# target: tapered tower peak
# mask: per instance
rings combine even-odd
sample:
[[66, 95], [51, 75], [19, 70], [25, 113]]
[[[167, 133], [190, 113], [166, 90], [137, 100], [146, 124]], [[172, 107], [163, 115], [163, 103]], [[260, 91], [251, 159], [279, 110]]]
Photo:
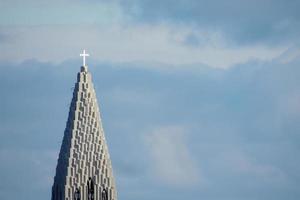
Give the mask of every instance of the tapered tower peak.
[[95, 91], [93, 85], [91, 73], [87, 71], [87, 66], [85, 62], [85, 57], [89, 56], [85, 51], [79, 55], [83, 57], [83, 65], [77, 76], [77, 81], [74, 88], [73, 97], [70, 105], [69, 116], [67, 121], [57, 165], [56, 172], [52, 189], [52, 200], [117, 200], [117, 195], [110, 157], [101, 121], [100, 112]]

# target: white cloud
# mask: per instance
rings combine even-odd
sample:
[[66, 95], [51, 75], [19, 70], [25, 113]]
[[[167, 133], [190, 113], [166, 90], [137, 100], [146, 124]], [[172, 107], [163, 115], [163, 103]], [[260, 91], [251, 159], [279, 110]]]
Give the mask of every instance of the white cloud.
[[300, 45], [294, 45], [289, 48], [276, 58], [276, 62], [277, 61], [280, 63], [284, 64], [288, 64], [290, 62], [296, 61], [295, 60], [300, 58]]
[[[112, 25], [78, 26], [61, 26], [57, 25], [49, 26], [38, 26], [18, 28], [2, 28], [1, 33], [4, 35], [10, 35], [10, 39], [3, 41], [0, 47], [1, 54], [0, 60], [20, 62], [27, 59], [36, 59], [47, 62], [61, 62], [67, 59], [79, 59], [78, 55], [83, 48], [87, 49], [91, 55], [91, 59], [99, 60], [112, 63], [150, 63], [154, 67], [168, 66], [173, 67], [192, 65], [197, 66], [206, 65], [221, 68], [227, 68], [236, 64], [246, 62], [252, 59], [256, 59], [266, 61], [274, 59], [284, 51], [287, 47], [283, 46], [277, 47], [269, 47], [261, 45], [241, 47], [226, 47], [224, 38], [217, 33], [202, 31], [193, 31], [193, 28], [184, 26], [160, 25], [142, 25], [114, 24]], [[184, 38], [193, 33], [203, 43], [192, 47], [184, 43]], [[152, 63], [162, 63], [160, 65]]]
[[199, 169], [196, 165], [193, 157], [187, 146], [186, 135], [185, 131], [182, 127], [172, 126], [158, 128], [152, 131], [145, 139], [151, 158], [150, 162], [150, 166], [153, 167], [154, 172], [158, 179], [168, 184], [178, 186], [189, 186], [198, 183], [200, 178]]

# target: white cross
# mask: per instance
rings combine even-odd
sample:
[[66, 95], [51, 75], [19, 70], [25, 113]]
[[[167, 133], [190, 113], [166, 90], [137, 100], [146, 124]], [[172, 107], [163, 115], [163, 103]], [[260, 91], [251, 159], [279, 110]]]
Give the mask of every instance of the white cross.
[[86, 57], [90, 55], [88, 53], [87, 55], [84, 49], [82, 54], [79, 55], [82, 57], [83, 57], [83, 66], [86, 66]]

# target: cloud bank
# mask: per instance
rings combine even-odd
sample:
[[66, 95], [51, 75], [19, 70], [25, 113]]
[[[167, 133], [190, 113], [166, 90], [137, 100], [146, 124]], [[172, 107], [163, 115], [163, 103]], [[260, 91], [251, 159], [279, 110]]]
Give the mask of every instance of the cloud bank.
[[191, 186], [195, 184], [199, 181], [199, 168], [194, 164], [195, 162], [193, 157], [189, 151], [187, 145], [185, 137], [185, 132], [182, 127], [172, 127], [168, 126], [166, 127], [161, 127], [155, 130], [146, 136], [145, 141], [148, 146], [150, 155], [152, 159], [154, 169], [153, 169], [156, 174], [158, 181], [162, 181], [168, 184], [184, 187], [187, 186]]
[[62, 138], [77, 71], [81, 63], [78, 54], [85, 47], [91, 55], [88, 64], [91, 71], [99, 100], [107, 139], [116, 176], [119, 198], [124, 200], [181, 199], [240, 199], [244, 200], [263, 199], [278, 199], [298, 200], [300, 179], [299, 172], [300, 93], [299, 88], [300, 61], [299, 40], [299, 2], [275, 0], [253, 1], [202, 1], [190, 0], [168, 1], [129, 0], [99, 1], [66, 0], [60, 1], [40, 1], [30, 0], [25, 2], [18, 0], [0, 1], [0, 71], [0, 182], [0, 199], [22, 200], [49, 199], [56, 163], [56, 157]]

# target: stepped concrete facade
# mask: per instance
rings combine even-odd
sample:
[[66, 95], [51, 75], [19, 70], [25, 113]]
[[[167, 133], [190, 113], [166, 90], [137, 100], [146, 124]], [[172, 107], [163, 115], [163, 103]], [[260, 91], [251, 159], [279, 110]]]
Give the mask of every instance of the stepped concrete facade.
[[105, 138], [95, 91], [93, 86], [91, 74], [88, 71], [88, 66], [82, 66], [80, 71], [77, 76], [77, 81], [74, 89], [72, 101], [70, 106], [68, 119], [59, 155], [54, 182], [52, 188], [52, 200], [117, 200], [117, 195], [111, 162]]

